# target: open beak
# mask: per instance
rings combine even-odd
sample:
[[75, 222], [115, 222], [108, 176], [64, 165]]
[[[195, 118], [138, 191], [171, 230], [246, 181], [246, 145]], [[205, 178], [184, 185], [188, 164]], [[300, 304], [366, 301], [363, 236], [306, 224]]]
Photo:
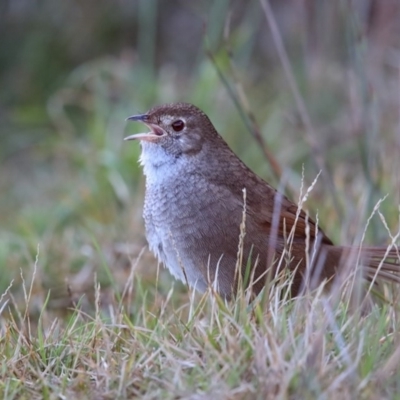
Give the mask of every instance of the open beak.
[[123, 140], [141, 140], [151, 142], [153, 142], [163, 136], [164, 132], [158, 125], [148, 122], [149, 118], [148, 114], [141, 114], [139, 115], [134, 115], [127, 118], [126, 121], [138, 121], [143, 123], [150, 128], [150, 132], [144, 133], [140, 133], [128, 136]]

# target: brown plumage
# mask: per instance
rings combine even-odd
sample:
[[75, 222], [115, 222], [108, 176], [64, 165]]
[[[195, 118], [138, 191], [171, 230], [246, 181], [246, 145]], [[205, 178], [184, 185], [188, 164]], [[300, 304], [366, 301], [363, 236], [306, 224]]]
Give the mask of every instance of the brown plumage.
[[[247, 265], [251, 266], [252, 289], [257, 295], [265, 285], [266, 278], [272, 278], [284, 267], [295, 271], [291, 289], [294, 295], [306, 284], [314, 287], [325, 279], [331, 281], [341, 271], [348, 273], [355, 267], [358, 254], [366, 278], [372, 280], [376, 277], [400, 283], [400, 269], [397, 249], [391, 249], [383, 263], [386, 247], [365, 247], [360, 249], [335, 245], [306, 213], [255, 174], [235, 155], [215, 129], [206, 115], [195, 106], [184, 103], [175, 103], [153, 108], [145, 114], [131, 117], [127, 119], [143, 122], [150, 128], [150, 132], [131, 136], [125, 139], [139, 139], [142, 145], [141, 163], [146, 177], [146, 190], [144, 212], [147, 238], [151, 249], [176, 277], [203, 291], [212, 284], [222, 296], [229, 298], [237, 289], [238, 246], [240, 242], [241, 225], [244, 221], [241, 272], [243, 277]], [[244, 206], [246, 211], [243, 219]]]

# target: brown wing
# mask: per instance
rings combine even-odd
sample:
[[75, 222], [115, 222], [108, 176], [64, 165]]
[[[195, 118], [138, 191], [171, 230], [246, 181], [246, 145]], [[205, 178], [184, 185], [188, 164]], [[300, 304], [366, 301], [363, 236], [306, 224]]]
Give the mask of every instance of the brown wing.
[[294, 239], [301, 239], [306, 238], [308, 228], [311, 239], [315, 239], [317, 234], [321, 239], [322, 243], [329, 244], [333, 244], [320, 227], [316, 225], [315, 221], [294, 203], [290, 201], [287, 197], [281, 194], [263, 181], [257, 187], [256, 193], [252, 193], [254, 199], [249, 198], [250, 211], [257, 220], [268, 230], [275, 230], [279, 236], [284, 236], [288, 238], [291, 231], [293, 230]]
[[[246, 187], [246, 204], [247, 212], [259, 227], [267, 231], [277, 230], [277, 235], [283, 237], [288, 236], [293, 227], [294, 230], [294, 238], [301, 239], [306, 237], [306, 229], [309, 229], [310, 238], [315, 238], [317, 233], [316, 225], [313, 219], [309, 217], [303, 210], [298, 211], [298, 206], [283, 195], [279, 193], [266, 182], [255, 174], [243, 163], [238, 158], [227, 146], [223, 157], [219, 156], [208, 160], [210, 168], [213, 162], [212, 169], [229, 171], [229, 174], [223, 175], [216, 174], [211, 176], [207, 176], [207, 184], [212, 183], [219, 187], [223, 187], [228, 190], [230, 201], [235, 207], [243, 207], [243, 203], [244, 199], [242, 190]], [[318, 227], [318, 236], [322, 238], [322, 243], [332, 244], [331, 240], [326, 236], [322, 230]]]
[[318, 233], [322, 239], [322, 243], [333, 244], [332, 242], [326, 235], [318, 225], [318, 230], [315, 221], [311, 218], [302, 210], [298, 211], [298, 206], [290, 202], [285, 198], [286, 202], [289, 202], [289, 205], [285, 208], [282, 209], [280, 217], [279, 232], [283, 234], [285, 228], [287, 233], [295, 226], [294, 231], [294, 237], [305, 237], [307, 228], [309, 229], [309, 233], [310, 237], [315, 239], [318, 231]]

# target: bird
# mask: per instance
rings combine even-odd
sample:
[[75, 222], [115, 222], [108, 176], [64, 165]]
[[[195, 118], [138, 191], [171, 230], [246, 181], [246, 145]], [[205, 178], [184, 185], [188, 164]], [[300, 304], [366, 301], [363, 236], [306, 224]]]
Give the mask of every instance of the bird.
[[400, 283], [399, 253], [397, 247], [335, 245], [310, 216], [302, 209], [248, 168], [231, 149], [203, 111], [190, 103], [172, 103], [154, 107], [145, 113], [128, 117], [126, 121], [136, 121], [145, 124], [150, 131], [129, 136], [124, 140], [135, 140], [141, 143], [141, 154], [139, 159], [146, 180], [143, 213], [147, 241], [150, 249], [174, 276], [202, 293], [211, 287], [223, 298], [230, 299], [236, 296], [240, 284], [255, 296], [262, 291], [268, 281], [284, 274], [291, 277], [290, 292], [294, 297], [307, 288], [314, 289], [324, 281], [328, 288], [337, 276], [350, 273], [358, 258], [364, 278], [374, 282], [377, 277], [392, 282]]

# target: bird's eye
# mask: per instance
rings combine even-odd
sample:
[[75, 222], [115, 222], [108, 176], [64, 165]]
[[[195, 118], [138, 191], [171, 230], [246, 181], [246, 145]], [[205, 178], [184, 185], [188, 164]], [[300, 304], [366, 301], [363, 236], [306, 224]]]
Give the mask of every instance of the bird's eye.
[[174, 121], [171, 125], [174, 131], [178, 132], [183, 130], [183, 129], [185, 125], [183, 121], [179, 119], [175, 121]]

